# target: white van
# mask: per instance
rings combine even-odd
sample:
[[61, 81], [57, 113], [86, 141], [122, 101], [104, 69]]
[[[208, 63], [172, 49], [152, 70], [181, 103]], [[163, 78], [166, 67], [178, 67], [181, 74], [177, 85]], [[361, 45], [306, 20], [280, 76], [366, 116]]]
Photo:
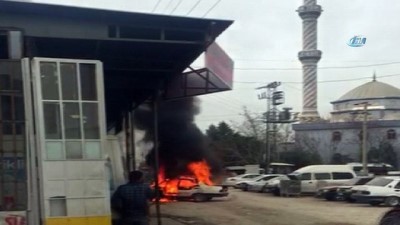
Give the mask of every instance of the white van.
[[343, 183], [357, 176], [354, 171], [350, 166], [346, 165], [313, 165], [309, 166], [298, 169], [289, 175], [294, 176], [301, 181], [301, 193], [315, 193], [320, 188], [324, 186], [330, 185], [334, 185]]

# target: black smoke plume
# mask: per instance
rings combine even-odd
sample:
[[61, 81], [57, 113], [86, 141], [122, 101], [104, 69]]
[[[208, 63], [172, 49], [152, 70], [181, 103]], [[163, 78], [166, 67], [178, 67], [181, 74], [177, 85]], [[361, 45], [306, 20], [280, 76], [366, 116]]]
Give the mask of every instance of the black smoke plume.
[[[198, 98], [186, 98], [178, 100], [168, 101], [160, 103], [158, 114], [158, 124], [159, 130], [158, 135], [159, 139], [159, 154], [160, 164], [164, 167], [167, 178], [174, 178], [180, 175], [187, 173], [187, 164], [191, 162], [205, 160], [210, 166], [214, 175], [219, 174], [222, 170], [221, 165], [213, 153], [209, 149], [204, 135], [196, 125], [194, 121], [196, 115], [200, 113]], [[152, 142], [154, 137], [153, 115], [151, 110], [140, 109], [135, 112], [135, 120], [137, 128], [143, 130], [147, 130], [143, 141]], [[155, 152], [153, 148], [147, 156], [147, 164], [154, 167]]]

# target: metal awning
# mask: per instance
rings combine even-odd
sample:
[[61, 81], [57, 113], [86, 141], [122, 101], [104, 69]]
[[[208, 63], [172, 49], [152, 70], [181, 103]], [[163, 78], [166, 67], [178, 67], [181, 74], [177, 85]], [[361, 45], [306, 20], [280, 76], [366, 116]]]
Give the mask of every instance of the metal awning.
[[[0, 29], [10, 29], [21, 30], [24, 35], [24, 57], [43, 57], [89, 59], [95, 59], [103, 61], [104, 70], [107, 119], [109, 124], [119, 120], [122, 111], [127, 110], [149, 97], [157, 85], [169, 83], [171, 79], [179, 75], [212, 44], [218, 35], [231, 25], [233, 21], [180, 17], [115, 11], [55, 5], [21, 2], [0, 1]], [[217, 90], [226, 90], [226, 88], [221, 88]]]

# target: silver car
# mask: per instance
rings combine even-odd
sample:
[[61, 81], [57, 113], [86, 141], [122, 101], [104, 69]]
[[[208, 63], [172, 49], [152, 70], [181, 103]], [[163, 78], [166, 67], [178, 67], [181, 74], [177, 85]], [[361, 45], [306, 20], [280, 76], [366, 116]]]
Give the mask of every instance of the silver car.
[[260, 176], [260, 174], [254, 174], [250, 173], [248, 174], [244, 174], [232, 177], [227, 178], [223, 184], [225, 186], [235, 186], [236, 183], [241, 181], [250, 180], [258, 176]]
[[263, 183], [267, 181], [276, 177], [281, 176], [281, 174], [267, 174], [265, 175], [261, 175], [250, 180], [242, 181], [236, 183], [235, 186], [235, 187], [243, 190], [244, 191], [248, 191], [254, 185], [258, 185]]
[[275, 180], [279, 177], [285, 176], [286, 175], [274, 174], [270, 174], [260, 180], [248, 183], [249, 185], [247, 189], [249, 190], [247, 191], [260, 192], [266, 192], [266, 190], [265, 188], [268, 183], [270, 183], [270, 181]]

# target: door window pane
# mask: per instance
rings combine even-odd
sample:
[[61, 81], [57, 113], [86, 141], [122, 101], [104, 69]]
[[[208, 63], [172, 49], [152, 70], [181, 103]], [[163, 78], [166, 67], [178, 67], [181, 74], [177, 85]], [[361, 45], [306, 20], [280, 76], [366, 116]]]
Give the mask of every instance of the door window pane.
[[14, 97], [15, 103], [15, 120], [23, 121], [25, 120], [24, 107], [24, 101], [22, 97]]
[[50, 215], [50, 217], [62, 217], [67, 216], [67, 212], [66, 201], [65, 196], [59, 196], [55, 197], [51, 197], [49, 201]]
[[74, 63], [61, 63], [60, 66], [60, 72], [62, 88], [62, 98], [65, 100], [78, 100], [78, 89], [76, 64]]
[[300, 179], [303, 180], [311, 180], [311, 173], [303, 173], [305, 174], [301, 174]]
[[59, 98], [58, 82], [57, 69], [57, 64], [52, 62], [41, 62], [40, 64], [41, 80], [42, 94], [42, 98], [48, 100], [58, 100]]
[[334, 180], [347, 179], [351, 179], [353, 178], [353, 174], [344, 172], [333, 172], [333, 178]]
[[82, 149], [82, 145], [80, 141], [67, 141], [66, 144], [65, 149], [66, 147], [66, 158], [69, 159], [81, 159], [83, 158]]
[[97, 93], [96, 72], [96, 68], [94, 64], [80, 64], [80, 74], [81, 86], [82, 100], [97, 100]]
[[7, 74], [1, 74], [0, 72], [0, 90], [11, 90], [11, 80], [9, 75]]
[[315, 173], [314, 175], [316, 180], [330, 180], [331, 178], [331, 177], [330, 173]]
[[100, 142], [86, 142], [85, 145], [85, 150], [86, 158], [89, 159], [101, 159], [101, 147]]
[[100, 139], [99, 128], [98, 105], [97, 103], [96, 103], [84, 103], [82, 104], [83, 108], [83, 121], [84, 125], [85, 139]]
[[44, 119], [43, 117], [45, 128], [45, 138], [48, 139], [61, 139], [62, 135], [61, 136], [61, 131], [60, 108], [58, 103], [43, 103]]
[[64, 157], [63, 158], [62, 142], [46, 142], [46, 151], [47, 159], [50, 160], [62, 160]]
[[0, 126], [2, 130], [3, 134], [8, 135], [12, 135], [13, 133], [13, 125], [12, 123], [4, 122], [5, 123], [0, 123]]
[[1, 114], [0, 118], [3, 120], [12, 120], [11, 100], [11, 96], [1, 96], [0, 101]]
[[79, 104], [77, 103], [64, 103], [63, 106], [64, 106], [63, 111], [64, 109], [64, 121], [65, 135], [65, 139], [80, 139], [81, 137], [81, 124], [80, 120], [81, 116], [80, 117]]

